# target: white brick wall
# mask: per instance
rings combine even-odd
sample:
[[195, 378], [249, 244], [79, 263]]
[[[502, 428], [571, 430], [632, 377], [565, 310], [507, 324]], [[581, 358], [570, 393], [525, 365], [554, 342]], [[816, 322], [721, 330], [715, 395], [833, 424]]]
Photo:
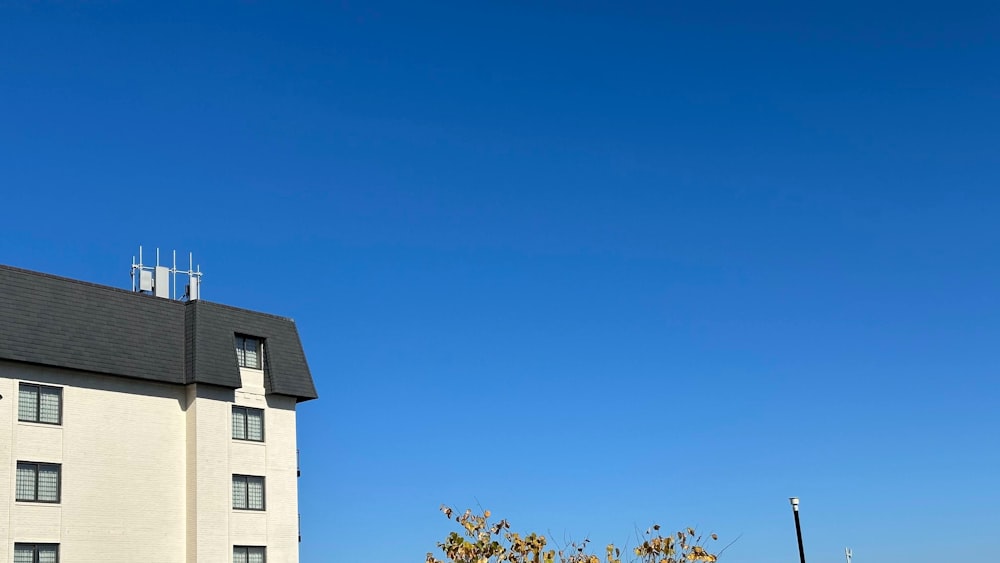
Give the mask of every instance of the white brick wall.
[[[0, 563], [10, 562], [14, 542], [59, 542], [62, 562], [92, 562], [223, 563], [231, 560], [233, 545], [267, 545], [269, 563], [298, 563], [295, 398], [264, 395], [262, 374], [256, 370], [242, 370], [245, 386], [241, 391], [203, 385], [179, 386], [0, 361], [0, 514]], [[14, 502], [16, 460], [62, 463], [62, 494], [60, 505]], [[54, 426], [17, 422], [17, 385], [20, 380], [63, 387], [63, 425]], [[231, 474], [265, 475], [266, 512], [232, 510]], [[265, 442], [261, 444], [231, 439], [231, 408], [233, 403], [265, 409]]]
[[[13, 429], [17, 416], [16, 385], [13, 379], [9, 379], [4, 371], [0, 371], [0, 401], [0, 538], [4, 539], [0, 547], [0, 562], [6, 563], [12, 559], [11, 551], [13, 544], [13, 531], [11, 527], [11, 512], [9, 508], [13, 505], [14, 491], [13, 481], [11, 472], [15, 462], [13, 455]], [[0, 363], [0, 370], [4, 370], [6, 366]]]
[[[18, 541], [59, 543], [62, 560], [75, 562], [134, 561], [137, 553], [157, 553], [156, 561], [184, 563], [185, 452], [184, 395], [183, 387], [4, 362], [0, 366], [5, 414], [0, 432], [12, 445], [12, 453], [3, 460], [6, 501], [10, 520], [1, 562], [9, 560], [13, 544]], [[12, 502], [17, 460], [61, 463], [61, 502], [57, 505]], [[63, 387], [63, 421], [57, 426], [17, 422], [17, 387], [19, 380]]]
[[268, 492], [269, 501], [267, 513], [267, 531], [268, 563], [298, 563], [298, 537], [297, 472], [295, 399], [291, 397], [272, 395], [267, 397], [268, 443], [266, 458], [266, 469]]

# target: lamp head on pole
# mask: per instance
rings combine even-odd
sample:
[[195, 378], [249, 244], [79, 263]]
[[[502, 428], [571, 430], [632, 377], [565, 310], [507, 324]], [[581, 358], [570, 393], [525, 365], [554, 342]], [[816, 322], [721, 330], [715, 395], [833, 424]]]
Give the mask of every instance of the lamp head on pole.
[[792, 506], [793, 510], [793, 511], [797, 512], [799, 508], [799, 499], [796, 497], [790, 497], [789, 500]]

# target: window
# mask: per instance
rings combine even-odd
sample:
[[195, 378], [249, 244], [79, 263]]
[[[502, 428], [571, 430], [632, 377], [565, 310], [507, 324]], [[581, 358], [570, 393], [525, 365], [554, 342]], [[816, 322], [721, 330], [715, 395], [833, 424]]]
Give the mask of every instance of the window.
[[257, 441], [264, 441], [264, 411], [260, 409], [245, 407], [234, 406], [232, 410], [232, 437], [235, 439]]
[[61, 465], [53, 464], [18, 461], [16, 469], [16, 501], [54, 503], [60, 502], [60, 489]]
[[258, 338], [240, 335], [236, 335], [236, 353], [239, 366], [256, 369], [261, 369], [260, 353], [261, 351], [261, 340]]
[[238, 546], [234, 546], [233, 553], [233, 563], [265, 563], [266, 555], [266, 547]]
[[233, 509], [256, 510], [265, 510], [264, 489], [264, 477], [240, 475], [233, 475], [232, 481], [233, 493]]
[[58, 563], [58, 544], [37, 544], [15, 543], [13, 563]]
[[40, 385], [21, 383], [19, 387], [18, 408], [18, 421], [37, 422], [51, 424], [61, 424], [61, 404], [62, 388]]

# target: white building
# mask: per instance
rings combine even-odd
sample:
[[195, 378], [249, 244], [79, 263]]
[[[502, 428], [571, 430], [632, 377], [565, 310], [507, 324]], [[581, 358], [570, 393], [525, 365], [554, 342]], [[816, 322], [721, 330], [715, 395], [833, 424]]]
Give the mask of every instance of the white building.
[[296, 404], [317, 396], [294, 323], [289, 319], [198, 300], [176, 301], [0, 265], [0, 539], [0, 563], [227, 563], [298, 562]]

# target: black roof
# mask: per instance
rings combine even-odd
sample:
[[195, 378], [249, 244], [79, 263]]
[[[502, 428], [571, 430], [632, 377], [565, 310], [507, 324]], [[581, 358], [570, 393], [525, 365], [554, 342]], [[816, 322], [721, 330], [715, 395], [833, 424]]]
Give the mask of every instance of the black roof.
[[200, 300], [181, 302], [12, 267], [0, 264], [0, 359], [30, 363], [175, 384], [206, 383], [235, 389], [242, 386], [235, 354], [234, 334], [259, 337], [265, 340], [264, 370], [266, 392], [294, 396], [300, 401], [318, 398], [294, 322], [290, 319]]

